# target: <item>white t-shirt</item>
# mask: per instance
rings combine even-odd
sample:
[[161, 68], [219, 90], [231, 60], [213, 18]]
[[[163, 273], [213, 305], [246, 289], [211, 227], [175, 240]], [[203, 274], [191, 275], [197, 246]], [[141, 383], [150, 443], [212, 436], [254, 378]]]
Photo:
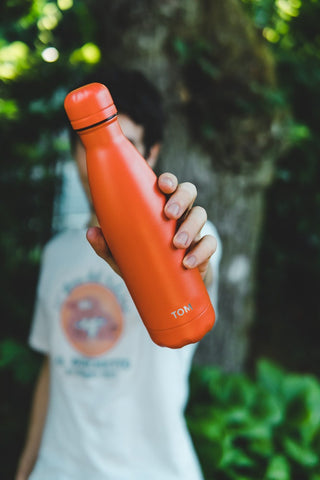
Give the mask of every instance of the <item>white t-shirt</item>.
[[[84, 229], [59, 234], [45, 248], [29, 345], [50, 357], [50, 398], [47, 417], [38, 458], [29, 480], [201, 480], [202, 475], [184, 419], [184, 410], [188, 396], [188, 378], [195, 345], [174, 350], [157, 346], [151, 341], [122, 279], [96, 255], [86, 240]], [[218, 278], [218, 267], [221, 251], [220, 246], [212, 259], [215, 281], [212, 294], [215, 308]], [[218, 236], [211, 223], [206, 229]]]

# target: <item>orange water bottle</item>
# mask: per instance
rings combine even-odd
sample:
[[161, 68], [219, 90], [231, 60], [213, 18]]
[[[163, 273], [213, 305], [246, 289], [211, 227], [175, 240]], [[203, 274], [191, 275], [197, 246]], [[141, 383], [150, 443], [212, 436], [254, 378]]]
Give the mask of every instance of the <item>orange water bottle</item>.
[[117, 111], [108, 89], [100, 83], [92, 83], [70, 92], [65, 99], [65, 109], [73, 128], [80, 136], [86, 151], [88, 176], [93, 204], [101, 229], [141, 317], [153, 341], [160, 346], [175, 348], [199, 341], [213, 326], [215, 319], [215, 313], [198, 269], [188, 270], [181, 263], [186, 252], [173, 246], [173, 239], [177, 226], [175, 220], [167, 218], [164, 213], [166, 197], [158, 188], [156, 175], [144, 159], [122, 132], [117, 119]]

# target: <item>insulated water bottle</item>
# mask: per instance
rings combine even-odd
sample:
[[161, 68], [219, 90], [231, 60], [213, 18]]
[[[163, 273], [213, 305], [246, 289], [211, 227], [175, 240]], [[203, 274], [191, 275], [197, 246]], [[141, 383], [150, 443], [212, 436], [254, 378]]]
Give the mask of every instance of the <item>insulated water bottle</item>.
[[65, 99], [65, 109], [73, 128], [80, 136], [86, 151], [88, 177], [94, 208], [104, 236], [141, 317], [153, 341], [160, 346], [176, 348], [199, 341], [213, 326], [215, 319], [214, 310], [198, 269], [187, 270], [182, 263], [186, 250], [174, 248], [173, 241], [177, 226], [176, 221], [165, 216], [164, 209], [166, 198], [157, 185], [157, 177], [145, 160], [123, 133], [117, 119], [117, 111], [108, 89], [100, 83], [91, 83], [70, 92]]

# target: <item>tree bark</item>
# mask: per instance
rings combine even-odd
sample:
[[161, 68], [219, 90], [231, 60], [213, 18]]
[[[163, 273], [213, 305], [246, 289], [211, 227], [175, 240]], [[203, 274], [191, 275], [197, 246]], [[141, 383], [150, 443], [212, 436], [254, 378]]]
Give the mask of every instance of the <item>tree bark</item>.
[[198, 202], [207, 208], [209, 218], [216, 224], [223, 243], [223, 255], [221, 265], [219, 299], [219, 320], [213, 331], [201, 342], [196, 355], [196, 361], [203, 364], [216, 364], [231, 372], [244, 369], [248, 343], [248, 330], [254, 318], [255, 269], [261, 224], [263, 220], [265, 190], [272, 180], [273, 167], [277, 154], [277, 137], [281, 131], [273, 106], [259, 108], [259, 103], [274, 84], [274, 70], [271, 57], [244, 12], [239, 0], [223, 0], [212, 2], [208, 0], [134, 0], [120, 0], [112, 3], [97, 2], [93, 5], [100, 24], [99, 41], [105, 61], [117, 63], [121, 58], [121, 65], [142, 70], [163, 92], [168, 119], [166, 134], [161, 157], [161, 171], [169, 170], [177, 174], [179, 180], [190, 180], [196, 183], [199, 191]]

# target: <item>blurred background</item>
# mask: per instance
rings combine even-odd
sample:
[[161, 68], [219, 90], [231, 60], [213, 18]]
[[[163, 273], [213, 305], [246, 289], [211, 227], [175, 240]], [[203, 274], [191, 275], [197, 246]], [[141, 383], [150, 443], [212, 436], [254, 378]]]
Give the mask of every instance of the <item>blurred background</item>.
[[186, 414], [207, 480], [220, 479], [320, 480], [320, 371], [318, 290], [320, 282], [320, 196], [318, 187], [320, 142], [320, 1], [316, 0], [119, 0], [113, 3], [94, 0], [8, 0], [0, 2], [0, 136], [1, 308], [3, 313], [0, 339], [1, 417], [1, 478], [12, 478], [24, 439], [33, 386], [41, 360], [27, 346], [42, 248], [51, 236], [60, 230], [84, 225], [87, 217], [87, 209], [71, 160], [62, 101], [69, 90], [80, 85], [83, 77], [101, 66], [119, 66], [141, 70], [157, 85], [164, 97], [167, 124], [160, 165], [160, 171], [173, 171], [182, 180], [192, 180], [198, 187], [200, 201], [219, 230], [223, 245], [219, 300], [219, 323], [198, 347], [191, 379], [191, 396]]

